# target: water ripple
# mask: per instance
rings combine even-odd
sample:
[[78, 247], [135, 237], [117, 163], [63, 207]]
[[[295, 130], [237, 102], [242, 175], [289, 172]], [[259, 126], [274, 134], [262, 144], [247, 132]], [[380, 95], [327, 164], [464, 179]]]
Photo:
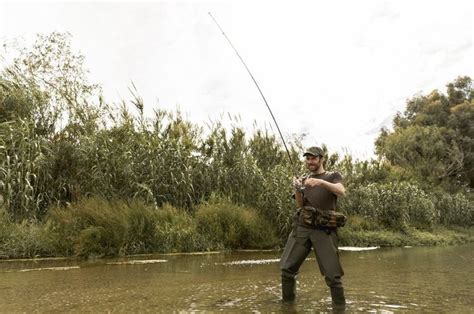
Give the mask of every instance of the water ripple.
[[128, 265], [143, 264], [147, 264], [162, 263], [166, 262], [169, 260], [157, 259], [152, 259], [150, 260], [136, 260], [117, 262], [108, 262], [105, 264], [112, 265]]
[[228, 262], [220, 263], [215, 263], [215, 265], [259, 265], [266, 264], [275, 263], [280, 261], [280, 259], [262, 259], [260, 260], [244, 260]]
[[11, 271], [6, 271], [9, 272], [22, 272], [41, 271], [60, 271], [67, 270], [78, 269], [81, 267], [77, 266], [70, 266], [66, 267], [49, 267], [39, 268], [23, 269]]
[[345, 247], [339, 247], [338, 249], [342, 251], [365, 251], [378, 249], [380, 248], [379, 246], [371, 247], [352, 247], [349, 246]]

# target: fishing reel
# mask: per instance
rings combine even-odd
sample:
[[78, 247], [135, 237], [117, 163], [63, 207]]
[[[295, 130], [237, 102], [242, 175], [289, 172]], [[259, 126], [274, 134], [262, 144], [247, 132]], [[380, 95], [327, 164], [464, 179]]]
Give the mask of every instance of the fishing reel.
[[294, 178], [293, 181], [293, 186], [295, 189], [296, 190], [302, 193], [305, 189], [306, 188], [303, 183], [303, 179], [298, 179]]

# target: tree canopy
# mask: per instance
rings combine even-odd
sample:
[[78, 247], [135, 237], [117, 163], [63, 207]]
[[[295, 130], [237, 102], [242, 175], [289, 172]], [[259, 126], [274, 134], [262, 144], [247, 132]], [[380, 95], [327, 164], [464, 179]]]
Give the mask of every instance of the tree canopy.
[[406, 108], [403, 113], [398, 113], [393, 120], [393, 131], [383, 129], [376, 141], [376, 152], [378, 156], [389, 161], [392, 165], [401, 167], [405, 175], [416, 178], [431, 184], [441, 185], [446, 188], [453, 190], [463, 187], [474, 188], [474, 95], [471, 78], [466, 76], [460, 76], [451, 83], [447, 84], [447, 90], [445, 94], [436, 90], [427, 95], [417, 95], [407, 101]]

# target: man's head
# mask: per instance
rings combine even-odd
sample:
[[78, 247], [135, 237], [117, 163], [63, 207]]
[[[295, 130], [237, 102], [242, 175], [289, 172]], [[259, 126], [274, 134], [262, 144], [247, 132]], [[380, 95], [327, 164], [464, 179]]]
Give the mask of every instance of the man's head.
[[306, 159], [305, 158], [306, 167], [312, 172], [318, 172], [319, 169], [323, 167], [324, 155], [324, 151], [319, 147], [314, 146], [307, 149], [306, 149], [303, 155]]

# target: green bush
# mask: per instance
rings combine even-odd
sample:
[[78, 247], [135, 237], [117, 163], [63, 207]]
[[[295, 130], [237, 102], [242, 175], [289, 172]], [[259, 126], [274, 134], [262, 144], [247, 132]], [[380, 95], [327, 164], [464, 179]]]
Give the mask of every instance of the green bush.
[[352, 225], [348, 225], [338, 231], [340, 238], [340, 245], [358, 246], [360, 247], [369, 246], [398, 247], [407, 245], [412, 246], [441, 245], [451, 245], [472, 242], [474, 238], [472, 233], [472, 229], [464, 229], [460, 227], [458, 230], [448, 229], [441, 227], [436, 227], [428, 232], [414, 228], [407, 228], [405, 233], [387, 230], [360, 230], [354, 229]]
[[225, 200], [214, 199], [209, 202], [199, 206], [195, 214], [198, 231], [203, 234], [209, 237], [210, 244], [213, 249], [271, 248], [275, 246], [278, 241], [274, 233], [274, 227], [266, 220], [261, 217], [254, 209], [246, 207], [239, 206]]
[[439, 214], [440, 220], [441, 223], [447, 225], [474, 226], [474, 203], [462, 194], [449, 194], [441, 191], [437, 193], [433, 193], [432, 197], [435, 207]]
[[83, 257], [94, 256], [110, 256], [157, 252], [186, 252], [208, 250], [208, 238], [198, 232], [195, 220], [186, 211], [178, 209], [168, 204], [156, 209], [138, 201], [128, 203], [121, 201], [108, 201], [98, 198], [92, 198], [83, 200], [67, 208], [58, 207], [50, 210], [48, 218], [48, 231], [63, 240], [57, 243], [56, 249], [64, 255], [75, 255]]
[[427, 194], [416, 185], [406, 182], [397, 182], [399, 183], [377, 184], [375, 183], [362, 187], [355, 188], [348, 193], [347, 197], [342, 199], [340, 205], [342, 210], [350, 214], [357, 214], [370, 219], [376, 219], [380, 224], [393, 230], [405, 230], [410, 225], [420, 228], [431, 228], [437, 221], [437, 217], [434, 205]]
[[359, 215], [351, 214], [352, 215], [348, 215], [347, 220], [348, 221], [346, 225], [347, 227], [348, 228], [344, 227], [344, 229], [350, 228], [351, 230], [358, 231], [374, 231], [383, 230], [383, 226], [380, 224], [374, 219], [367, 219], [367, 217], [364, 217]]
[[156, 209], [136, 200], [130, 203], [122, 201], [109, 201], [99, 198], [88, 198], [66, 207], [57, 206], [50, 209], [44, 223], [32, 223], [25, 221], [21, 223], [11, 223], [3, 213], [0, 220], [0, 256], [4, 258], [46, 256], [64, 256], [95, 257], [125, 255], [141, 253], [162, 252], [185, 252], [228, 249], [257, 248], [271, 248], [276, 246], [278, 242], [273, 226], [259, 215], [254, 209], [238, 206], [226, 201], [213, 199], [198, 208], [195, 216], [168, 204]]
[[166, 204], [157, 210], [157, 223], [155, 227], [155, 243], [154, 247], [157, 252], [188, 252], [209, 250], [206, 236], [198, 232], [196, 222], [193, 217], [185, 212], [174, 207], [169, 204]]
[[338, 231], [340, 238], [339, 242], [341, 246], [347, 246], [368, 247], [372, 246], [391, 247], [399, 246], [408, 245], [409, 243], [406, 237], [402, 234], [397, 232], [385, 230], [371, 231], [361, 230], [357, 231], [350, 228], [345, 227]]
[[0, 258], [30, 258], [38, 256], [53, 256], [57, 254], [55, 247], [58, 239], [46, 229], [44, 224], [39, 224], [32, 222], [24, 221], [20, 223], [11, 222], [8, 217], [4, 209], [0, 207]]
[[141, 202], [135, 201], [128, 204], [122, 201], [108, 201], [97, 198], [89, 198], [81, 201], [67, 208], [57, 207], [50, 210], [48, 217], [50, 231], [57, 234], [62, 240], [58, 245], [58, 250], [65, 255], [74, 254], [82, 257], [93, 255], [104, 256], [110, 256], [150, 252], [154, 249], [154, 232], [157, 219], [156, 211], [152, 208], [145, 205]]

